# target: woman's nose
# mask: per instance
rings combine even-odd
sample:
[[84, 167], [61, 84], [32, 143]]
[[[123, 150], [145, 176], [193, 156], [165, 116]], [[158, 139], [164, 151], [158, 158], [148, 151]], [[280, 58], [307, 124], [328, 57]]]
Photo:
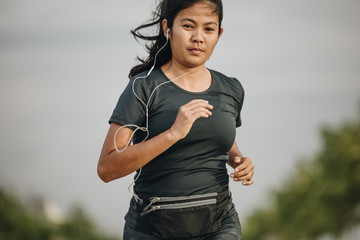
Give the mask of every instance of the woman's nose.
[[203, 31], [200, 29], [194, 29], [192, 39], [192, 41], [198, 43], [202, 43], [204, 42]]

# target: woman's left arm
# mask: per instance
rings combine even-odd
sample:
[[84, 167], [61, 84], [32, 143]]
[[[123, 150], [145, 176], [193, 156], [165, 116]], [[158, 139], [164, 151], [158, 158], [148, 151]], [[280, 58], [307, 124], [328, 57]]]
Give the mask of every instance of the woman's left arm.
[[251, 158], [243, 156], [237, 146], [236, 142], [235, 141], [229, 152], [229, 158], [227, 162], [227, 164], [234, 168], [234, 172], [230, 174], [230, 177], [235, 181], [242, 181], [242, 185], [248, 186], [253, 184], [254, 166]]

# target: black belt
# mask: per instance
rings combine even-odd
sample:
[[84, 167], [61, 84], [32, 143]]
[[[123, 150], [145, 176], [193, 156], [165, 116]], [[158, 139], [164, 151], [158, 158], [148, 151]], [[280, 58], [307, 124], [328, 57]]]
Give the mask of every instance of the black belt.
[[142, 232], [165, 239], [168, 238], [190, 238], [203, 235], [217, 230], [220, 225], [225, 208], [230, 200], [230, 196], [231, 194], [228, 188], [222, 192], [196, 195], [173, 197], [153, 197], [141, 198], [144, 202], [137, 201], [137, 208], [140, 216], [137, 219], [137, 224], [136, 229]]
[[[160, 209], [175, 209], [187, 207], [193, 207], [193, 205], [198, 206], [210, 204], [214, 204], [221, 201], [224, 197], [231, 196], [231, 193], [228, 187], [225, 191], [219, 192], [194, 195], [187, 196], [167, 197], [142, 197], [141, 200], [134, 198], [139, 207], [144, 206], [143, 212], [147, 212], [151, 209], [155, 209], [153, 211]], [[159, 208], [158, 206], [164, 206]], [[144, 215], [146, 214], [141, 214]]]

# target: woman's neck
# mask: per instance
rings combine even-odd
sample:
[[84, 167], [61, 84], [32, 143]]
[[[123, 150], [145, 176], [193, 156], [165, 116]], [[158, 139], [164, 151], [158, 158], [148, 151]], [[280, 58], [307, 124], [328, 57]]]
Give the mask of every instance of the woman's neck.
[[[170, 80], [175, 79], [173, 82], [180, 87], [185, 90], [192, 92], [202, 92], [206, 90], [210, 87], [212, 79], [211, 80], [211, 75], [208, 69], [206, 69], [204, 65], [193, 67], [188, 67], [181, 65], [174, 64], [171, 60], [168, 63], [164, 64], [161, 68], [164, 73]], [[183, 77], [177, 78], [182, 75]]]

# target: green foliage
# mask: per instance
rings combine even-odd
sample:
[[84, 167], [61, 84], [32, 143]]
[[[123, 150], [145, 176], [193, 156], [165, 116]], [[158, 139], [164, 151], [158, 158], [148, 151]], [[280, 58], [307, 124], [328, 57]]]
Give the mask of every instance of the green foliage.
[[4, 191], [0, 190], [0, 239], [14, 240], [21, 239], [49, 239], [50, 232], [45, 223], [41, 220], [31, 216], [25, 210], [14, 197], [7, 194]]
[[72, 210], [69, 218], [65, 222], [58, 224], [51, 223], [45, 220], [45, 218], [38, 214], [35, 214], [29, 211], [23, 206], [19, 202], [15, 197], [7, 193], [0, 188], [0, 239], [13, 240], [33, 239], [40, 240], [115, 240], [118, 238], [113, 238], [102, 235], [98, 231], [88, 215], [86, 213], [80, 206], [75, 206]]
[[328, 127], [322, 129], [322, 139], [323, 145], [321, 150], [313, 159], [299, 163], [295, 172], [282, 189], [274, 194], [274, 202], [270, 207], [264, 210], [258, 210], [247, 220], [244, 229], [244, 239], [249, 240], [258, 240], [275, 239], [279, 240], [292, 239], [317, 239], [326, 234], [331, 235], [336, 238], [341, 235], [352, 227], [360, 224], [360, 116], [357, 121], [344, 123], [339, 128], [333, 129]]

